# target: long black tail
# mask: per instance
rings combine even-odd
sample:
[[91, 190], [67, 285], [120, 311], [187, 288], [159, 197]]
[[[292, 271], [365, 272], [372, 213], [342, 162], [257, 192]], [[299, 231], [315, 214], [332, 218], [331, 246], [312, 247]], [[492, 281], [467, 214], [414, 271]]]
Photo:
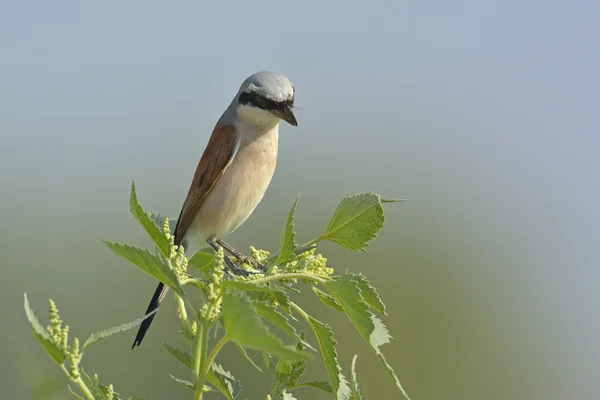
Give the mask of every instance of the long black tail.
[[[169, 288], [161, 282], [157, 287], [152, 298], [150, 303], [146, 311], [145, 315], [159, 308], [160, 304], [164, 298]], [[144, 320], [141, 325], [138, 331], [132, 346], [132, 349], [140, 345], [156, 314], [155, 312], [154, 314]]]

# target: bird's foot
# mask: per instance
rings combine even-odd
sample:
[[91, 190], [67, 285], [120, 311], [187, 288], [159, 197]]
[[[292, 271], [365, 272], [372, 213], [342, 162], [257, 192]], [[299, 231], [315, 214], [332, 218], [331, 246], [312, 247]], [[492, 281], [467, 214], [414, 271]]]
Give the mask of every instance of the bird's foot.
[[234, 257], [236, 258], [238, 265], [246, 263], [250, 264], [251, 267], [262, 272], [267, 272], [267, 267], [263, 264], [257, 260], [251, 257], [247, 256], [233, 248], [233, 247], [221, 240], [218, 240], [217, 243], [225, 250]]

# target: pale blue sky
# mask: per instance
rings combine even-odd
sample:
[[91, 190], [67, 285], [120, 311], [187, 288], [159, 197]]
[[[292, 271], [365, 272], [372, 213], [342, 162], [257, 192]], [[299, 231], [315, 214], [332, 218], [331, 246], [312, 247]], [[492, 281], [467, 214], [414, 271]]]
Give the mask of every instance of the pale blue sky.
[[[371, 191], [410, 201], [388, 211], [388, 224], [371, 248], [380, 262], [326, 247], [333, 261], [370, 276], [395, 311], [386, 320], [396, 340], [386, 350], [414, 399], [586, 398], [600, 390], [596, 377], [600, 368], [598, 260], [600, 177], [600, 45], [600, 3], [596, 1], [457, 1], [319, 2], [194, 2], [190, 1], [6, 2], [0, 8], [0, 214], [5, 229], [0, 245], [4, 259], [0, 316], [14, 326], [9, 359], [19, 359], [13, 349], [25, 349], [43, 372], [52, 368], [30, 339], [21, 310], [22, 292], [27, 291], [41, 314], [46, 297], [55, 297], [84, 333], [134, 318], [144, 309], [154, 283], [113, 258], [97, 238], [142, 242], [143, 237], [126, 212], [130, 182], [135, 178], [144, 205], [176, 216], [196, 163], [215, 122], [247, 75], [266, 68], [286, 74], [296, 86], [299, 127], [282, 126], [280, 160], [272, 186], [255, 214], [231, 239], [239, 246], [249, 246], [259, 236], [264, 248], [276, 243], [287, 210], [298, 192], [302, 192], [298, 220], [306, 238], [319, 231], [339, 197], [348, 192]], [[152, 399], [142, 377], [127, 381], [113, 370], [115, 356], [126, 373], [163, 354], [154, 342], [134, 353], [121, 353], [131, 339], [125, 336], [106, 346], [106, 358], [90, 359], [90, 365], [131, 395], [135, 389]], [[395, 393], [388, 380], [376, 374], [377, 362], [361, 352], [367, 393]], [[0, 379], [16, 383], [15, 394], [27, 393], [31, 369], [23, 367]], [[171, 391], [166, 355], [155, 378], [163, 396]], [[160, 315], [152, 341], [170, 331], [172, 320]], [[97, 302], [105, 294], [104, 282], [113, 289], [109, 307]], [[356, 345], [341, 343], [342, 353], [350, 356]], [[79, 258], [64, 257], [65, 250], [74, 248]]]

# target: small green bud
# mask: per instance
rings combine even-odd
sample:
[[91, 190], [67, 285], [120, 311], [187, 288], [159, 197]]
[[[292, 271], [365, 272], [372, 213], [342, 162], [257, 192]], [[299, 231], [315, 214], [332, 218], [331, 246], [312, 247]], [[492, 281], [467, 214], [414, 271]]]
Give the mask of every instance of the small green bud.
[[107, 395], [106, 395], [108, 400], [113, 400], [114, 398], [114, 388], [112, 384], [109, 384], [108, 386]]
[[73, 340], [71, 348], [67, 358], [68, 362], [68, 369], [69, 375], [72, 380], [76, 380], [80, 378], [80, 374], [78, 368], [79, 363], [81, 358], [79, 351], [79, 340], [75, 337]]
[[267, 259], [270, 255], [268, 251], [260, 249], [257, 249], [252, 246], [249, 246], [252, 258], [260, 262]]
[[68, 340], [69, 326], [65, 326], [62, 330], [61, 334], [61, 338], [62, 340], [59, 346], [63, 351], [63, 352], [67, 352], [68, 348]]

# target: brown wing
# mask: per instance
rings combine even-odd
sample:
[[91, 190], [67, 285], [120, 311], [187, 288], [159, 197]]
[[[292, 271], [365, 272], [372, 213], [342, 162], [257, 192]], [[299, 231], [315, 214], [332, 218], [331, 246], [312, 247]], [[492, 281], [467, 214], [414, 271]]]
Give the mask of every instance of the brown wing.
[[238, 148], [238, 138], [235, 126], [231, 125], [217, 125], [213, 131], [206, 148], [200, 160], [194, 176], [187, 196], [180, 213], [174, 233], [174, 241], [176, 245], [180, 244], [203, 203], [235, 156]]

